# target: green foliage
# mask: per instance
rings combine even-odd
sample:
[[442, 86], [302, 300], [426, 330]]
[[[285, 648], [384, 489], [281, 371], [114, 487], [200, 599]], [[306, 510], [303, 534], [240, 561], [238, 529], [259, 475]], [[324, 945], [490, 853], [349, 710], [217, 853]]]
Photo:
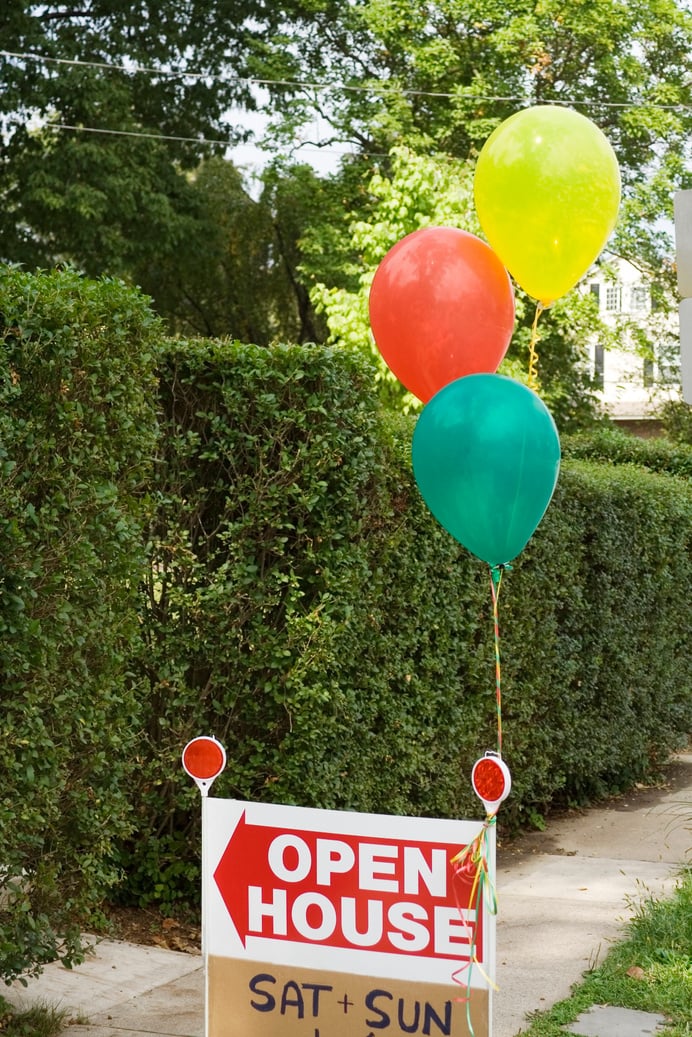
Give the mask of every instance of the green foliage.
[[[477, 152], [497, 124], [528, 103], [568, 103], [595, 121], [612, 140], [620, 160], [628, 200], [623, 240], [650, 263], [661, 254], [655, 215], [669, 215], [673, 189], [689, 186], [690, 83], [686, 72], [692, 31], [692, 14], [682, 0], [587, 0], [566, 5], [559, 0], [528, 4], [523, 0], [439, 0], [422, 6], [414, 0], [373, 0], [336, 9], [331, 0], [296, 5], [320, 30], [301, 34], [302, 24], [294, 30], [301, 38], [302, 80], [327, 80], [335, 85], [329, 112], [342, 140], [357, 141], [365, 153], [384, 153], [404, 140], [418, 153], [443, 153], [465, 159]], [[295, 122], [288, 121], [287, 136], [295, 134]], [[338, 84], [362, 89], [339, 92]], [[316, 103], [324, 108], [324, 93]]]
[[[210, 730], [225, 743], [231, 763], [217, 787], [235, 796], [363, 809], [438, 812], [456, 795], [458, 752], [473, 730], [460, 702], [456, 677], [443, 671], [447, 651], [480, 621], [456, 611], [445, 618], [441, 602], [462, 592], [468, 566], [451, 564], [448, 539], [441, 529], [417, 538], [410, 525], [429, 527], [427, 516], [400, 464], [392, 461], [395, 442], [382, 423], [372, 388], [372, 369], [351, 353], [313, 347], [278, 347], [269, 351], [230, 343], [178, 343], [171, 346], [162, 375], [163, 436], [157, 525], [152, 530], [151, 570], [143, 626], [146, 640], [142, 662], [152, 688], [147, 705], [147, 733], [154, 750], [141, 771], [140, 806], [145, 844], [134, 840], [124, 860], [139, 899], [150, 899], [182, 843], [195, 847], [195, 795], [178, 764], [182, 744], [201, 730]], [[179, 883], [163, 897], [181, 894]], [[441, 737], [451, 724], [454, 738]]]
[[642, 439], [623, 432], [607, 424], [602, 424], [588, 431], [568, 435], [562, 442], [563, 454], [568, 457], [606, 462], [619, 465], [633, 464], [658, 472], [688, 478], [692, 477], [692, 445], [661, 438]]
[[[6, 148], [13, 160], [8, 161], [3, 182], [0, 162], [0, 189], [3, 193], [4, 210], [0, 217], [0, 258], [31, 269], [73, 263], [90, 276], [126, 274], [158, 265], [170, 251], [183, 249], [194, 214], [190, 189], [183, 175], [173, 166], [165, 145], [149, 139], [63, 132], [46, 128], [29, 133], [18, 129]], [[102, 103], [111, 104], [111, 118], [115, 118], [115, 101], [104, 98]], [[137, 131], [125, 116], [124, 127]]]
[[470, 165], [439, 158], [416, 155], [404, 147], [397, 147], [389, 155], [390, 175], [378, 170], [371, 177], [368, 186], [371, 211], [366, 219], [363, 212], [352, 218], [341, 244], [344, 268], [342, 278], [346, 285], [317, 282], [311, 292], [314, 305], [325, 317], [329, 331], [329, 342], [373, 356], [376, 363], [378, 381], [383, 384], [386, 397], [396, 400], [406, 397], [404, 390], [381, 359], [370, 330], [368, 306], [369, 291], [377, 266], [389, 249], [404, 236], [422, 227], [441, 224], [458, 227], [475, 233], [479, 231], [472, 200], [472, 169]]
[[[692, 13], [682, 0], [587, 0], [579, 3], [478, 0], [441, 0], [421, 6], [413, 0], [372, 0], [335, 12], [329, 0], [309, 6], [321, 28], [300, 47], [305, 80], [321, 77], [335, 84], [334, 91], [320, 93], [319, 105], [327, 98], [337, 135], [360, 146], [361, 162], [391, 170], [383, 157], [404, 141], [412, 152], [451, 163], [456, 158], [467, 171], [492, 131], [505, 119], [530, 103], [566, 104], [593, 120], [613, 143], [622, 171], [624, 192], [619, 221], [609, 247], [641, 269], [651, 285], [659, 316], [648, 319], [643, 345], [650, 356], [655, 346], [658, 361], [671, 346], [660, 326], [660, 314], [675, 307], [671, 228], [674, 191], [691, 188], [689, 144], [692, 127], [687, 56], [692, 42]], [[541, 388], [562, 431], [590, 424], [595, 414], [593, 389], [584, 363], [586, 345], [597, 336], [605, 347], [609, 337], [586, 302], [570, 296], [541, 319]], [[347, 343], [354, 331], [363, 343], [363, 292], [322, 275], [316, 301], [326, 311], [331, 332]], [[514, 373], [527, 370], [524, 358], [534, 306], [520, 301], [518, 325], [510, 356]], [[410, 185], [410, 212], [416, 212], [417, 187]], [[294, 136], [296, 125], [287, 119], [286, 133]], [[337, 84], [349, 84], [342, 94]]]
[[[496, 744], [491, 602], [487, 571], [434, 522], [413, 484], [409, 456], [412, 420], [380, 410], [371, 366], [350, 351], [310, 346], [261, 349], [232, 343], [171, 342], [161, 370], [161, 451], [157, 467], [157, 515], [150, 534], [150, 569], [142, 622], [145, 643], [139, 664], [149, 682], [145, 710], [148, 751], [135, 790], [139, 835], [121, 848], [129, 882], [122, 895], [169, 906], [197, 895], [198, 794], [179, 767], [180, 749], [191, 736], [210, 732], [225, 744], [230, 762], [214, 789], [219, 795], [339, 808], [437, 816], [474, 816], [478, 810], [468, 778], [475, 757]], [[691, 582], [688, 543], [692, 503], [688, 482], [635, 467], [570, 460], [565, 463], [555, 498], [537, 533], [503, 583], [501, 606], [505, 732], [504, 751], [514, 775], [514, 790], [501, 815], [510, 828], [542, 813], [555, 799], [578, 803], [648, 776], [683, 739], [690, 726], [690, 669], [684, 608]]]
[[59, 955], [69, 964], [80, 954], [76, 927], [117, 878], [110, 859], [113, 842], [129, 830], [127, 789], [133, 767], [137, 695], [129, 670], [133, 639], [137, 637], [136, 588], [143, 564], [141, 487], [148, 476], [154, 429], [154, 343], [159, 329], [143, 298], [114, 281], [86, 282], [70, 271], [33, 276], [6, 268], [0, 272], [0, 691], [2, 702], [0, 750], [0, 861], [0, 974], [5, 981]]
[[[118, 275], [144, 288], [175, 334], [225, 335], [258, 342], [323, 340], [327, 321], [334, 341], [372, 348], [362, 306], [374, 265], [360, 256], [348, 228], [369, 220], [375, 203], [384, 224], [368, 232], [372, 243], [405, 233], [431, 217], [447, 223], [447, 185], [458, 174], [466, 221], [471, 165], [489, 134], [504, 119], [528, 103], [569, 104], [593, 119], [614, 143], [623, 172], [625, 196], [612, 247], [647, 271], [656, 296], [672, 299], [671, 210], [674, 191], [690, 187], [689, 143], [692, 126], [688, 68], [692, 16], [683, 0], [590, 0], [566, 5], [557, 0], [530, 5], [524, 0], [436, 0], [423, 6], [411, 0], [371, 0], [341, 5], [332, 0], [295, 0], [283, 5], [214, 0], [127, 5], [105, 0], [84, 10], [70, 5], [7, 0], [0, 15], [4, 52], [0, 59], [0, 258], [29, 268], [72, 262], [90, 276]], [[583, 306], [571, 300], [561, 316], [558, 308], [543, 319], [543, 389], [562, 430], [592, 418], [591, 386], [580, 367], [589, 323]], [[218, 157], [248, 133], [237, 113], [263, 104], [270, 119], [264, 142], [275, 159], [256, 202], [234, 166]], [[323, 180], [279, 156], [296, 153], [298, 140], [310, 135], [316, 121], [330, 136], [319, 141], [352, 151], [337, 175]], [[419, 169], [434, 170], [428, 185], [417, 176], [392, 195], [393, 207], [364, 187], [365, 176], [392, 176], [389, 154], [403, 144], [420, 156]], [[522, 304], [513, 358], [521, 372], [532, 311]], [[381, 371], [388, 392], [396, 398], [398, 387]], [[261, 98], [250, 80], [262, 81]]]
[[671, 400], [662, 406], [659, 415], [667, 435], [674, 441], [692, 447], [692, 406], [681, 400]]
[[[254, 5], [192, 0], [183, 7], [178, 4], [119, 3], [108, 0], [86, 10], [53, 2], [39, 4], [8, 0], [0, 13], [0, 31], [6, 53], [0, 59], [0, 103], [3, 146], [0, 161], [0, 258], [33, 267], [71, 259], [91, 274], [121, 274], [139, 261], [140, 268], [184, 239], [185, 213], [178, 212], [186, 185], [180, 170], [194, 168], [201, 159], [241, 136], [225, 116], [238, 103], [254, 108], [247, 81], [254, 52], [260, 57], [274, 33], [278, 11], [266, 8], [264, 25], [258, 24]], [[234, 76], [219, 75], [230, 59], [233, 63]], [[37, 131], [35, 117], [48, 126]]]
[[[193, 903], [198, 892], [199, 795], [180, 767], [180, 749], [195, 734], [214, 733], [226, 746], [230, 763], [215, 787], [220, 795], [337, 808], [449, 817], [478, 815], [468, 776], [475, 758], [496, 743], [492, 611], [487, 571], [437, 525], [420, 499], [410, 471], [411, 419], [380, 408], [372, 363], [357, 352], [313, 345], [260, 347], [229, 341], [159, 341], [161, 331], [143, 299], [115, 281], [86, 282], [70, 271], [36, 276], [5, 269], [0, 280], [3, 350], [0, 371], [0, 481], [2, 740], [0, 964], [7, 979], [59, 953], [70, 963], [80, 951], [76, 926], [124, 869], [123, 897], [169, 907]], [[649, 776], [690, 731], [690, 664], [685, 608], [691, 585], [689, 540], [692, 500], [684, 450], [662, 447], [655, 471], [617, 440], [621, 465], [567, 456], [553, 502], [533, 539], [502, 582], [501, 619], [505, 753], [515, 785], [501, 817], [509, 828], [541, 815], [555, 799], [578, 802]]]
[[38, 1003], [25, 1010], [18, 1010], [11, 1005], [4, 998], [0, 998], [0, 1027], [5, 1037], [58, 1037], [66, 1031], [68, 1012], [48, 1004]]
[[220, 158], [210, 158], [185, 179], [179, 177], [171, 218], [171, 232], [157, 237], [153, 243], [155, 255], [147, 255], [139, 244], [129, 266], [130, 275], [151, 297], [155, 308], [166, 320], [171, 333], [221, 338], [227, 336], [262, 345], [278, 340], [299, 342], [317, 338], [323, 331], [296, 271], [301, 257], [299, 241], [304, 226], [322, 206], [322, 183], [308, 166], [266, 170], [259, 200], [250, 196], [239, 171], [231, 163]]
[[691, 585], [689, 543], [692, 496], [688, 482], [628, 465], [612, 466], [586, 461], [565, 460], [555, 496], [542, 523], [510, 577], [504, 604], [503, 672], [506, 676], [507, 753], [515, 778], [517, 802], [508, 809], [521, 811], [522, 802], [548, 803], [555, 798], [576, 804], [623, 787], [655, 771], [669, 750], [684, 743], [690, 728], [690, 688], [692, 669], [685, 645], [685, 599]]

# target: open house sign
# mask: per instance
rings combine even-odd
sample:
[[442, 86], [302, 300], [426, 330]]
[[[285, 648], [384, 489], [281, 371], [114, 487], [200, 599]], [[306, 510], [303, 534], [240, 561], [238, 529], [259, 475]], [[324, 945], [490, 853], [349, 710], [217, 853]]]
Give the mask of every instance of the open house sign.
[[[409, 1034], [467, 1036], [470, 1017], [475, 1037], [489, 1037], [490, 1001], [494, 970], [494, 916], [473, 892], [473, 876], [456, 873], [451, 859], [480, 833], [481, 822], [396, 817], [208, 799], [204, 801], [203, 864], [205, 951], [207, 966], [207, 1028], [209, 1037], [395, 1037]], [[494, 858], [494, 844], [490, 834], [487, 852]]]

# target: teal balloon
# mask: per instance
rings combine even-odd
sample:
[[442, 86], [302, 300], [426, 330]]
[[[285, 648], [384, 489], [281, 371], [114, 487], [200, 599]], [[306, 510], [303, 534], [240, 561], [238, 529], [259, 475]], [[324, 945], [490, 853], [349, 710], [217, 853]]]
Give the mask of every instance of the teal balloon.
[[543, 401], [529, 388], [513, 379], [495, 374], [474, 374], [452, 381], [434, 395], [421, 412], [413, 435], [412, 454], [414, 476], [425, 502], [438, 522], [474, 555], [493, 566], [509, 562], [521, 552], [537, 528], [551, 500], [558, 477], [560, 461], [560, 441], [554, 421]]

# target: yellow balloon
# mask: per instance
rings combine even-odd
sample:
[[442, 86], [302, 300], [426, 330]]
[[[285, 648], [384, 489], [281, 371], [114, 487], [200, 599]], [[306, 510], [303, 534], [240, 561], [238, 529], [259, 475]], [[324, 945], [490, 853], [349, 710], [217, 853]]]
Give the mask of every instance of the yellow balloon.
[[529, 294], [546, 307], [574, 287], [601, 252], [616, 223], [620, 202], [621, 186], [619, 166], [611, 145], [600, 129], [585, 116], [564, 107], [547, 105], [528, 108], [508, 118], [489, 136], [479, 156], [473, 182], [477, 215], [489, 243], [517, 282]]

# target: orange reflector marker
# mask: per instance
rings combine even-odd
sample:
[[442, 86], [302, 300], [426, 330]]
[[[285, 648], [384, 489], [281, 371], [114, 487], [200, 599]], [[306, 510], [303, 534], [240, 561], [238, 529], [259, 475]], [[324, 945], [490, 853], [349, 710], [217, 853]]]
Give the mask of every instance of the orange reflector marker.
[[489, 751], [479, 760], [475, 763], [472, 772], [472, 783], [475, 793], [484, 804], [487, 815], [495, 812], [503, 800], [507, 798], [511, 789], [511, 777], [508, 767], [498, 753]]
[[222, 744], [212, 737], [202, 736], [191, 740], [185, 747], [182, 754], [182, 761], [183, 767], [187, 774], [194, 779], [200, 789], [202, 795], [206, 795], [212, 783], [222, 772], [226, 763], [226, 754]]

